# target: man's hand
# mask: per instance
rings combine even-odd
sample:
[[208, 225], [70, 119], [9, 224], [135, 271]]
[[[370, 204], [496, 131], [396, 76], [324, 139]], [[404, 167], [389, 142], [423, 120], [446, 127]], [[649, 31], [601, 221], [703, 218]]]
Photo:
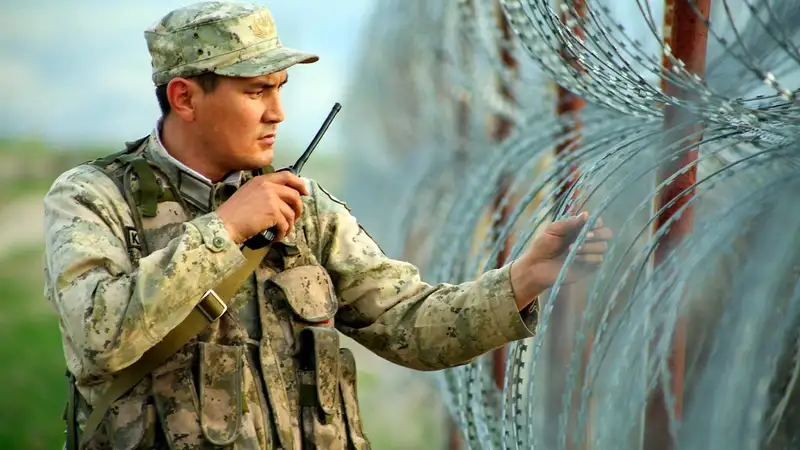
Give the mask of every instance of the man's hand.
[[[537, 296], [555, 283], [568, 253], [588, 218], [588, 213], [584, 212], [577, 216], [551, 223], [526, 251], [522, 256], [513, 262], [510, 269], [512, 286], [514, 290], [518, 308], [523, 309]], [[593, 229], [589, 231], [583, 244], [578, 248], [576, 256], [569, 266], [563, 284], [573, 283], [590, 274], [599, 266], [608, 247], [607, 241], [611, 239], [612, 233], [610, 229], [604, 227], [602, 221], [598, 219]]]
[[279, 241], [287, 235], [294, 224], [302, 215], [302, 204], [301, 195], [308, 195], [308, 191], [300, 178], [288, 171], [281, 171], [258, 176], [247, 182], [226, 201], [218, 207], [217, 212], [225, 226], [231, 238], [236, 244], [240, 244], [258, 233], [275, 226], [278, 231], [275, 240]]

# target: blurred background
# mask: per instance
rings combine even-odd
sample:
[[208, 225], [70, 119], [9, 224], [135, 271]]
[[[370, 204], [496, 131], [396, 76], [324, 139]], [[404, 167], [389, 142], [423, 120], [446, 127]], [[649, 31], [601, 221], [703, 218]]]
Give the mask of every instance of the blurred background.
[[[60, 449], [63, 442], [62, 414], [66, 382], [57, 320], [42, 295], [42, 197], [58, 174], [82, 161], [119, 150], [124, 142], [149, 134], [159, 114], [150, 77], [149, 57], [142, 31], [172, 9], [193, 2], [170, 0], [104, 1], [8, 0], [0, 2], [0, 209], [0, 371], [0, 449]], [[283, 90], [286, 119], [279, 132], [275, 166], [289, 165], [303, 151], [336, 100], [344, 106], [303, 172], [318, 180], [337, 197], [345, 200], [345, 178], [359, 176], [347, 166], [348, 140], [341, 125], [353, 111], [343, 98], [349, 88], [367, 17], [375, 3], [371, 0], [349, 0], [345, 2], [276, 0], [265, 3], [271, 8], [283, 43], [321, 55], [319, 63], [291, 69], [291, 80]], [[366, 431], [377, 449], [438, 449], [446, 432], [443, 412], [433, 377], [400, 368], [348, 341], [346, 345], [354, 349], [360, 369], [359, 389]]]

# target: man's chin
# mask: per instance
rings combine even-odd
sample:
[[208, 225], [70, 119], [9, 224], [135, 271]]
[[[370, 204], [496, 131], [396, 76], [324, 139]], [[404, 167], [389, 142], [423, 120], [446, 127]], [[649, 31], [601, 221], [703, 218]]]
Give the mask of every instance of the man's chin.
[[255, 170], [263, 168], [272, 164], [274, 160], [274, 150], [271, 148], [267, 149], [261, 149], [261, 151], [254, 155], [252, 159], [248, 161], [246, 161], [247, 165], [247, 170]]
[[267, 159], [254, 159], [240, 162], [230, 169], [232, 171], [254, 171], [263, 169], [268, 166], [272, 165], [272, 158]]

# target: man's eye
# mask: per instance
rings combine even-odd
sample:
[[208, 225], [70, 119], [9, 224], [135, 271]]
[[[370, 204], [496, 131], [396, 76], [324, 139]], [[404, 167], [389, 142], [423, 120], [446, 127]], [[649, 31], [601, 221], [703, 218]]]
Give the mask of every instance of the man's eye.
[[253, 96], [259, 96], [263, 94], [263, 90], [260, 90], [256, 91], [251, 91], [247, 93], [248, 95]]

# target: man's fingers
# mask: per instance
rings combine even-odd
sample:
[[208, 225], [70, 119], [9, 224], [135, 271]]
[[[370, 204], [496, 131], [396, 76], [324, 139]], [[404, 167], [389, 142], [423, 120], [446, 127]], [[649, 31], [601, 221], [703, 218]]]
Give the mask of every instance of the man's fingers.
[[608, 228], [604, 228], [594, 229], [588, 232], [586, 236], [586, 242], [605, 241], [610, 240], [613, 236], [613, 232]]
[[588, 213], [583, 212], [577, 216], [571, 217], [554, 222], [548, 227], [547, 232], [553, 235], [561, 237], [567, 237], [576, 234], [585, 223], [588, 218]]
[[302, 215], [302, 200], [298, 191], [288, 186], [276, 185], [276, 193], [281, 200], [293, 209], [296, 218], [300, 218]]
[[[577, 216], [566, 218], [553, 223], [548, 227], [547, 232], [555, 236], [570, 239], [574, 239], [588, 220], [588, 212], [582, 212]], [[586, 242], [609, 241], [613, 236], [613, 232], [608, 228], [604, 226], [602, 220], [598, 218], [592, 229], [586, 233]]]
[[[276, 242], [280, 241], [287, 235], [290, 228], [290, 224], [287, 219], [283, 214], [279, 214], [276, 218], [277, 223], [275, 225], [278, 230], [275, 240]], [[290, 211], [292, 209], [285, 205]]]
[[281, 215], [285, 218], [290, 227], [296, 222], [297, 217], [293, 208], [289, 204], [285, 203], [280, 203], [280, 209]]
[[576, 256], [575, 261], [580, 263], [592, 265], [596, 265], [602, 263], [603, 259], [603, 254], [584, 254]]
[[297, 191], [302, 195], [308, 195], [308, 191], [303, 180], [299, 177], [288, 171], [281, 171], [263, 175], [263, 176], [267, 177], [270, 182], [289, 187]]
[[291, 177], [287, 181], [286, 185], [294, 189], [302, 195], [310, 195], [305, 184], [302, 179], [290, 173]]
[[578, 247], [576, 254], [578, 255], [599, 254], [604, 254], [608, 249], [608, 243], [604, 241], [598, 242], [589, 242], [585, 243]]

